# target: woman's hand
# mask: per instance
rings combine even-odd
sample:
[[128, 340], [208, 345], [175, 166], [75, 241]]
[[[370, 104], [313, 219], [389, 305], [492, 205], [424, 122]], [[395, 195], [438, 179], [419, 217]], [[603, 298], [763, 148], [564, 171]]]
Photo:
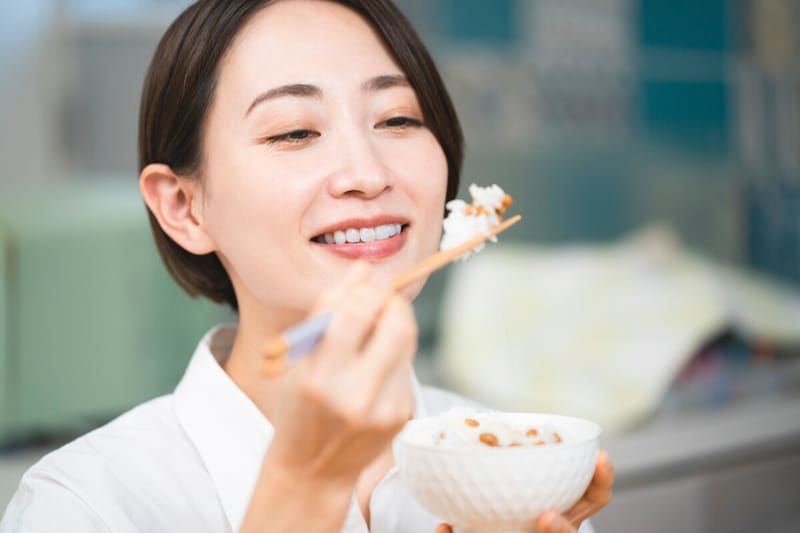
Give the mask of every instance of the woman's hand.
[[598, 455], [593, 479], [583, 496], [574, 506], [562, 515], [551, 509], [542, 513], [536, 521], [536, 526], [541, 533], [573, 533], [577, 531], [583, 521], [603, 508], [611, 500], [614, 475], [613, 466], [606, 450], [601, 450]]
[[391, 441], [413, 414], [411, 366], [417, 345], [417, 328], [411, 304], [389, 288], [370, 281], [368, 265], [359, 262], [351, 271], [343, 283], [321, 295], [314, 312], [333, 310], [333, 316], [323, 339], [315, 351], [289, 367], [274, 383], [279, 389], [277, 405], [272, 406], [273, 439], [267, 452], [243, 527], [246, 531], [338, 531], [350, 503], [354, 488], [362, 470], [391, 445]]
[[327, 309], [333, 310], [333, 317], [322, 342], [314, 352], [289, 368], [282, 378], [281, 402], [274, 412], [275, 435], [268, 455], [298, 475], [327, 479], [355, 480], [362, 469], [387, 447], [412, 414], [413, 398], [410, 369], [417, 345], [417, 326], [410, 303], [386, 287], [370, 281], [367, 264], [358, 263], [343, 284], [322, 295], [316, 311]]
[[[593, 479], [583, 496], [572, 508], [566, 511], [563, 515], [552, 509], [544, 511], [536, 520], [536, 527], [540, 533], [577, 533], [578, 529], [583, 521], [600, 510], [611, 500], [614, 475], [612, 463], [607, 452], [601, 450], [598, 455]], [[452, 528], [446, 524], [440, 524], [436, 529], [436, 533], [452, 533]]]

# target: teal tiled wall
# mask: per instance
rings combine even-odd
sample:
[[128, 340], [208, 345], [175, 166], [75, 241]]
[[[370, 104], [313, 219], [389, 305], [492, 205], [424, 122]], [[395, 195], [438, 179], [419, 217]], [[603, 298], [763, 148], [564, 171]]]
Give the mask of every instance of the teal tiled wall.
[[521, 30], [517, 25], [519, 7], [518, 0], [444, 0], [436, 3], [438, 10], [438, 15], [447, 38], [455, 43], [479, 43], [483, 45], [500, 45], [507, 46], [516, 44]]
[[[774, 29], [774, 22], [757, 22], [760, 6], [785, 4], [795, 34], [781, 37], [794, 41], [795, 64], [800, 64], [800, 2], [761, 0], [477, 0], [400, 0], [400, 4], [414, 5], [413, 16], [428, 21], [420, 25], [446, 73], [454, 56], [458, 58], [460, 73], [471, 60], [477, 73], [447, 81], [456, 96], [482, 94], [480, 99], [455, 101], [463, 117], [478, 116], [467, 124], [467, 140], [479, 138], [468, 146], [465, 180], [470, 180], [472, 170], [485, 168], [483, 157], [503, 163], [503, 157], [494, 158], [482, 131], [503, 132], [502, 121], [522, 116], [535, 124], [528, 151], [530, 159], [562, 152], [577, 162], [584, 161], [587, 141], [594, 161], [603, 150], [617, 165], [556, 164], [560, 193], [551, 199], [555, 219], [545, 221], [527, 236], [532, 240], [608, 240], [632, 229], [623, 202], [632, 201], [645, 190], [668, 188], [671, 183], [687, 183], [686, 175], [709, 180], [693, 170], [708, 168], [740, 200], [726, 204], [733, 211], [722, 218], [735, 221], [722, 237], [703, 226], [683, 237], [692, 245], [738, 239], [721, 258], [740, 262], [786, 279], [800, 280], [800, 195], [800, 166], [778, 168], [777, 144], [786, 138], [785, 131], [773, 124], [793, 106], [784, 101], [780, 110], [782, 83], [761, 72], [757, 25]], [[635, 176], [629, 180], [602, 172], [603, 167], [648, 168], [640, 154], [653, 154], [648, 166], [661, 165], [663, 184]], [[607, 53], [581, 43], [586, 33], [611, 31], [627, 45]], [[604, 120], [591, 122], [609, 106], [630, 127], [605, 130]], [[741, 84], [742, 66], [758, 88], [767, 87], [752, 101], [746, 101]], [[746, 162], [746, 137], [760, 142], [761, 167]], [[513, 152], [514, 134], [502, 138], [494, 150], [499, 154]], [[514, 94], [528, 95], [514, 86], [530, 79], [532, 106]], [[666, 219], [682, 224], [685, 214], [675, 210]], [[698, 196], [719, 189], [718, 185], [698, 187]], [[535, 162], [529, 160], [527, 179], [534, 183]], [[552, 194], [554, 190], [525, 187], [532, 194]], [[605, 25], [609, 17], [619, 17], [619, 26]], [[515, 63], [524, 75], [508, 76]], [[752, 103], [757, 116], [742, 115]], [[715, 210], [716, 197], [702, 199]], [[720, 249], [708, 248], [700, 250], [716, 256]], [[558, 26], [546, 40], [539, 35]], [[460, 92], [457, 83], [473, 86]], [[653, 215], [666, 213], [655, 205]], [[618, 82], [623, 88], [616, 92], [611, 88]], [[536, 21], [545, 12], [548, 21]], [[535, 48], [546, 41], [544, 52]], [[515, 149], [525, 151], [524, 141]]]
[[708, 81], [667, 81], [643, 79], [640, 84], [640, 110], [642, 122], [648, 137], [653, 141], [673, 146], [683, 150], [715, 155], [726, 155], [730, 149], [731, 132], [728, 87], [722, 80]]
[[727, 51], [729, 47], [729, 12], [734, 2], [727, 0], [638, 0], [637, 26], [641, 44], [645, 46], [655, 46], [708, 51]]
[[[640, 109], [642, 122], [646, 135], [656, 141], [673, 145], [683, 150], [725, 155], [729, 150], [731, 132], [729, 100], [730, 96], [726, 68], [731, 52], [729, 0], [639, 0], [636, 23], [640, 66]], [[649, 73], [654, 71], [662, 74], [654, 80]], [[653, 61], [661, 64], [651, 67]]]

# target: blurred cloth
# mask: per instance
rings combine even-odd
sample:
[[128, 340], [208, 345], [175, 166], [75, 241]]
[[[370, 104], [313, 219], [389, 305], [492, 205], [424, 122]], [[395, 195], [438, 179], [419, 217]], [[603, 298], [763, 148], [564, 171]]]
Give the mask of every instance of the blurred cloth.
[[550, 412], [589, 418], [601, 424], [606, 432], [622, 431], [654, 412], [677, 374], [699, 348], [720, 332], [732, 329], [748, 338], [787, 344], [800, 344], [800, 291], [703, 258], [684, 250], [670, 229], [655, 226], [617, 244], [604, 246], [524, 247], [505, 244], [490, 249], [455, 266], [443, 303], [440, 368], [444, 384], [491, 406], [506, 410]]

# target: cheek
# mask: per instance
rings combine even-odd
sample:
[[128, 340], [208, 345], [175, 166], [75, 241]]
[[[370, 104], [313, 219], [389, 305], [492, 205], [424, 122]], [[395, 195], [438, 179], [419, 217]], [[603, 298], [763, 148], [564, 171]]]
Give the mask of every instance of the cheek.
[[302, 199], [303, 191], [296, 188], [303, 181], [296, 178], [304, 171], [294, 168], [291, 162], [268, 157], [257, 147], [228, 146], [215, 152], [225, 154], [225, 158], [218, 157], [209, 161], [209, 202], [210, 212], [221, 229], [239, 238], [267, 237], [272, 229], [281, 234], [291, 219], [290, 214], [296, 212]]
[[442, 218], [446, 194], [448, 174], [448, 168], [445, 155], [439, 144], [434, 139], [429, 145], [422, 156], [414, 160], [414, 176], [420, 190], [427, 199], [428, 206], [438, 219]]
[[411, 188], [419, 211], [419, 221], [425, 226], [424, 239], [426, 252], [431, 253], [437, 250], [441, 235], [448, 176], [448, 168], [446, 159], [443, 151], [437, 142], [433, 138], [417, 158], [407, 158], [408, 162], [404, 172], [412, 184]]
[[288, 218], [287, 213], [291, 208], [284, 195], [278, 193], [270, 186], [267, 177], [237, 165], [230, 165], [228, 172], [209, 174], [212, 187], [204, 208], [206, 227], [216, 244], [217, 249], [227, 260], [230, 267], [247, 283], [251, 270], [259, 270], [265, 268], [265, 262], [272, 259], [263, 252], [282, 245], [281, 238], [289, 232], [286, 226]]
[[414, 145], [399, 145], [391, 147], [391, 153], [385, 154], [385, 159], [393, 162], [395, 175], [400, 176], [406, 181], [418, 189], [424, 189], [427, 195], [434, 201], [434, 197], [443, 204], [446, 193], [447, 177], [447, 163], [444, 152], [432, 134], [428, 133], [415, 140]]

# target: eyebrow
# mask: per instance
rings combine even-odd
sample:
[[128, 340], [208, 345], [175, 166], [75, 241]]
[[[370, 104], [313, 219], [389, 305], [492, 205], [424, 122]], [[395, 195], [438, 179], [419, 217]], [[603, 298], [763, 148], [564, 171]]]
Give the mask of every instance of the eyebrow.
[[285, 97], [304, 97], [321, 98], [322, 92], [318, 87], [308, 84], [290, 84], [271, 89], [257, 96], [246, 111], [245, 116], [249, 115], [252, 110], [259, 105], [264, 102], [275, 99]]
[[363, 87], [367, 92], [371, 92], [398, 87], [410, 87], [410, 84], [405, 76], [401, 75], [382, 75], [371, 79], [364, 83]]
[[[249, 115], [255, 107], [267, 101], [284, 97], [322, 98], [322, 92], [320, 88], [314, 85], [308, 84], [288, 84], [268, 90], [255, 98], [246, 111], [245, 116]], [[366, 81], [361, 87], [367, 92], [372, 92], [389, 89], [397, 87], [410, 87], [410, 84], [404, 75], [381, 75]]]

